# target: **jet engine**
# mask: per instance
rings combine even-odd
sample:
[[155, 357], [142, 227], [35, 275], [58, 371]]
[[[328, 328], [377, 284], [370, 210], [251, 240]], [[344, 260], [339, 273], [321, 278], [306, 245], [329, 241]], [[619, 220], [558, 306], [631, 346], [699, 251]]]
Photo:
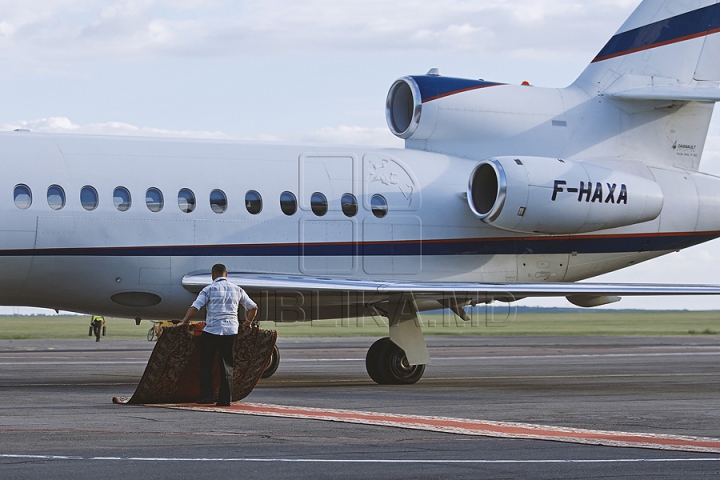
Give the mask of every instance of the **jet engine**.
[[[423, 140], [446, 140], [476, 133], [476, 116], [487, 104], [489, 97], [483, 96], [463, 96], [459, 98], [456, 94], [476, 91], [503, 85], [496, 82], [448, 77], [443, 77], [431, 71], [428, 75], [403, 77], [394, 82], [389, 91], [386, 102], [386, 120], [392, 133], [402, 139]], [[438, 131], [439, 111], [443, 107], [446, 111], [440, 130]], [[525, 106], [528, 102], [518, 103]]]
[[[406, 147], [455, 154], [458, 144], [477, 144], [482, 147], [503, 139], [507, 140], [519, 135], [528, 140], [528, 131], [546, 141], [549, 135], [554, 137], [567, 134], [566, 104], [569, 100], [568, 96], [563, 97], [558, 89], [535, 88], [521, 85], [508, 85], [496, 82], [440, 76], [432, 70], [429, 74], [403, 77], [394, 82], [389, 91], [386, 102], [386, 121], [392, 133], [406, 141]], [[469, 156], [465, 153], [458, 156]]]
[[499, 157], [485, 160], [479, 163], [471, 174], [467, 192], [468, 203], [473, 213], [483, 222], [504, 230], [521, 233], [568, 234], [589, 232], [636, 224], [656, 219], [662, 210], [663, 196], [661, 189], [648, 171], [648, 178], [582, 162], [542, 157]]

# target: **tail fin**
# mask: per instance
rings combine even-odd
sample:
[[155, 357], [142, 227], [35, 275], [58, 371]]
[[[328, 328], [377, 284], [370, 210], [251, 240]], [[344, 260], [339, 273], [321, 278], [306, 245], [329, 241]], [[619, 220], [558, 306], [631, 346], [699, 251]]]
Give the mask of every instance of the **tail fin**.
[[602, 93], [619, 81], [628, 87], [651, 86], [697, 86], [711, 81], [714, 87], [720, 79], [720, 4], [715, 0], [644, 0], [616, 34], [610, 40], [576, 81], [574, 85], [596, 93]]
[[650, 164], [667, 167], [678, 167], [696, 171], [699, 167], [715, 102], [720, 100], [720, 0], [644, 0], [616, 34], [609, 41], [573, 85], [591, 95], [614, 99], [623, 113], [623, 129], [634, 134], [624, 136], [620, 155], [632, 156]]

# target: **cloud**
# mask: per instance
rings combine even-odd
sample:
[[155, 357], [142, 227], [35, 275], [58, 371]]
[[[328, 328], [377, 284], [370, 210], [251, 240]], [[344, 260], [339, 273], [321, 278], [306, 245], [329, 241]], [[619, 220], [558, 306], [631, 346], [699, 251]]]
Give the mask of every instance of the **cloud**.
[[386, 127], [371, 128], [356, 126], [349, 126], [327, 127], [304, 133], [288, 132], [261, 134], [253, 136], [240, 135], [229, 132], [197, 130], [173, 130], [149, 127], [141, 127], [122, 122], [116, 122], [94, 123], [82, 125], [76, 124], [66, 117], [52, 117], [32, 120], [21, 120], [0, 125], [0, 131], [10, 131], [18, 129], [26, 129], [40, 133], [71, 133], [75, 134], [144, 136], [208, 139], [246, 141], [278, 142], [293, 143], [319, 143], [345, 145], [367, 145], [403, 148], [403, 142], [392, 135]]
[[[19, 61], [53, 62], [121, 59], [128, 61], [165, 56], [269, 54], [292, 51], [321, 52], [357, 51], [368, 52], [405, 52], [416, 49], [456, 52], [472, 52], [477, 55], [512, 55], [522, 57], [551, 54], [558, 57], [600, 48], [613, 32], [606, 29], [608, 19], [618, 17], [618, 9], [629, 11], [638, 0], [610, 0], [580, 3], [575, 0], [490, 0], [479, 2], [460, 0], [432, 1], [386, 0], [299, 0], [292, 2], [276, 0], [225, 1], [109, 0], [92, 2], [88, 0], [27, 0], [0, 6], [0, 52]], [[529, 51], [525, 48], [529, 43], [535, 47]]]
[[208, 139], [237, 140], [277, 141], [280, 139], [273, 135], [260, 135], [256, 137], [244, 137], [225, 132], [196, 130], [173, 130], [149, 127], [140, 127], [122, 122], [91, 123], [84, 125], [75, 124], [68, 117], [52, 117], [32, 120], [21, 120], [0, 125], [0, 130], [28, 129], [34, 132], [45, 133], [66, 133], [100, 135], [150, 136], [161, 137], [174, 137]]

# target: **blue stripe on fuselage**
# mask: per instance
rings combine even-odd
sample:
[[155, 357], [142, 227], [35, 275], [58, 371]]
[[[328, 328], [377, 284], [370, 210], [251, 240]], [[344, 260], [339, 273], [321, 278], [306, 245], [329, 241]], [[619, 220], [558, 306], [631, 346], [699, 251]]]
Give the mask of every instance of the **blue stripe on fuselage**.
[[538, 254], [583, 254], [628, 253], [679, 250], [720, 237], [720, 231], [708, 232], [654, 234], [541, 237], [480, 239], [452, 239], [417, 241], [297, 244], [202, 245], [190, 246], [93, 247], [10, 250], [0, 251], [0, 256], [200, 256], [204, 257], [235, 256], [241, 257], [260, 256], [272, 257], [323, 256], [411, 256], [416, 255], [433, 256]]
[[703, 36], [720, 31], [720, 3], [709, 6], [615, 35], [601, 51], [593, 61], [593, 63], [628, 54]]
[[449, 77], [445, 77], [434, 75], [425, 75], [423, 76], [413, 76], [411, 77], [417, 84], [421, 93], [422, 103], [426, 103], [433, 100], [459, 93], [504, 84], [479, 80], [468, 79]]

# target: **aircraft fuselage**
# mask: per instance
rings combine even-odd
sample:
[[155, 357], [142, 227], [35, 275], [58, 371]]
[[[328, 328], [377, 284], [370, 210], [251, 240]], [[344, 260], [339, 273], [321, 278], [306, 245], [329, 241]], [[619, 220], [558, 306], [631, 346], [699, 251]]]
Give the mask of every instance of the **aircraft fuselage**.
[[[574, 281], [605, 273], [720, 236], [719, 179], [678, 169], [658, 169], [627, 161], [624, 171], [653, 178], [663, 190], [663, 211], [654, 221], [588, 234], [556, 236], [510, 233], [478, 221], [467, 205], [468, 180], [478, 160], [416, 150], [273, 145], [191, 140], [69, 136], [14, 132], [0, 135], [3, 168], [0, 237], [0, 304], [25, 305], [120, 316], [164, 319], [181, 317], [195, 296], [180, 285], [184, 275], [208, 271], [213, 263], [222, 262], [233, 272], [423, 281], [488, 282], [546, 282]], [[620, 199], [619, 184], [615, 193], [605, 186], [601, 201]], [[548, 197], [558, 194], [556, 184], [549, 184]], [[330, 309], [318, 316], [334, 317], [339, 312]], [[633, 201], [633, 190], [625, 192], [628, 203]], [[130, 199], [117, 189], [126, 189]]]

